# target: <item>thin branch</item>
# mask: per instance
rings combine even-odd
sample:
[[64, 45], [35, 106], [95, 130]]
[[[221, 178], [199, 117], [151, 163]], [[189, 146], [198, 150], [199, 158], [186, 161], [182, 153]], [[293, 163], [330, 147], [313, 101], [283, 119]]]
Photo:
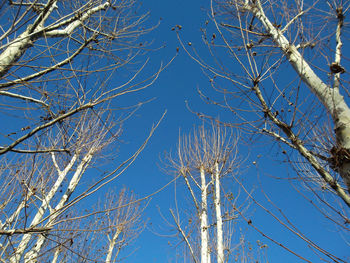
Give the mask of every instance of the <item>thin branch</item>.
[[54, 228], [50, 227], [35, 227], [31, 228], [25, 229], [20, 229], [0, 230], [0, 235], [5, 235], [9, 236], [16, 235], [20, 234], [20, 235], [24, 234], [33, 233], [46, 233], [52, 230]]
[[[45, 107], [45, 108], [49, 108], [49, 105], [42, 101], [34, 98], [18, 94], [9, 92], [7, 91], [0, 91], [0, 95], [6, 96], [19, 99], [36, 103], [41, 105]], [[1, 89], [1, 85], [0, 83], [0, 87]]]
[[184, 240], [189, 250], [193, 260], [196, 263], [198, 262], [193, 250], [193, 249], [189, 240], [187, 236], [181, 227], [181, 226], [177, 218], [176, 218], [172, 209], [170, 209], [170, 212], [172, 216], [177, 227], [177, 229], [180, 233]]

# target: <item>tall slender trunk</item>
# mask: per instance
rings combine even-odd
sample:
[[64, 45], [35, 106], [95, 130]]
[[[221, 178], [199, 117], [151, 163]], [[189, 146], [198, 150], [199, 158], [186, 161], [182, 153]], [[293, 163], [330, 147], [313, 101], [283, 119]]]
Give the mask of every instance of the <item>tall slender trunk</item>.
[[201, 263], [210, 263], [210, 253], [208, 243], [209, 243], [208, 226], [208, 216], [207, 211], [208, 213], [207, 196], [207, 185], [205, 175], [204, 167], [202, 166], [200, 167], [201, 187], [201, 211], [200, 215], [201, 229], [200, 227], [201, 235]]
[[214, 174], [214, 178], [215, 190], [214, 201], [216, 216], [217, 241], [217, 263], [224, 263], [224, 255], [223, 234], [223, 226], [221, 208], [220, 186], [220, 180], [219, 163], [215, 161]]

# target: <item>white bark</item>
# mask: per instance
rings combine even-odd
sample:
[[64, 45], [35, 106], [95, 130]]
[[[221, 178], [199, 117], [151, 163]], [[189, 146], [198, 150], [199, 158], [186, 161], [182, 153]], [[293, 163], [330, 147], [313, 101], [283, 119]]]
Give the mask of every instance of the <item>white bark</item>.
[[[65, 59], [45, 69], [27, 76], [23, 77], [4, 83], [0, 83], [0, 89], [12, 86], [16, 84], [24, 83], [31, 80], [39, 77], [53, 71], [58, 69], [63, 66], [69, 63], [82, 52], [89, 42], [90, 41], [87, 41], [79, 47], [74, 53]], [[6, 95], [5, 91], [3, 95]], [[43, 106], [47, 107], [49, 106], [45, 105]], [[16, 96], [11, 96], [14, 97]], [[35, 102], [37, 101], [32, 101]]]
[[33, 194], [33, 192], [29, 191], [26, 197], [18, 206], [14, 213], [8, 218], [6, 220], [4, 223], [0, 223], [0, 228], [3, 229], [7, 229], [9, 225], [10, 225], [16, 220], [17, 220], [20, 213], [25, 206], [28, 201], [28, 200]]
[[23, 100], [28, 101], [39, 104], [47, 108], [49, 108], [49, 105], [45, 103], [45, 102], [31, 97], [25, 96], [18, 94], [13, 93], [5, 91], [0, 91], [0, 95], [11, 97]]
[[0, 78], [4, 76], [8, 71], [18, 60], [24, 53], [28, 47], [32, 46], [33, 43], [31, 37], [30, 39], [29, 34], [28, 29], [20, 35], [16, 40], [5, 49], [5, 51], [0, 54]]
[[61, 251], [61, 247], [59, 245], [55, 250], [55, 252], [52, 260], [51, 263], [56, 263], [58, 259], [58, 257]]
[[207, 190], [208, 186], [206, 182], [204, 167], [202, 166], [200, 167], [201, 189], [201, 208], [200, 219], [201, 227], [200, 225], [201, 237], [201, 263], [210, 263], [209, 239], [208, 230], [208, 217]]
[[[42, 202], [41, 206], [31, 222], [30, 227], [34, 227], [37, 226], [42, 219], [48, 207], [51, 200], [54, 196], [58, 189], [61, 184], [74, 164], [77, 158], [77, 155], [74, 155], [69, 163], [62, 172], [57, 165], [54, 154], [52, 154], [53, 163], [56, 168], [58, 173], [58, 177], [55, 183], [51, 189], [48, 193], [44, 198]], [[15, 254], [10, 258], [10, 262], [13, 263], [19, 262], [32, 236], [32, 234], [26, 234], [24, 235], [23, 235], [22, 239], [16, 250]]]
[[105, 262], [107, 263], [111, 263], [111, 261], [113, 253], [114, 247], [116, 246], [116, 242], [118, 238], [122, 231], [122, 227], [117, 227], [117, 228], [112, 238], [111, 240], [110, 238], [109, 247], [107, 253], [106, 259]]
[[214, 175], [214, 180], [215, 190], [214, 201], [216, 216], [217, 241], [217, 262], [220, 263], [224, 263], [225, 258], [224, 255], [223, 234], [223, 225], [221, 209], [221, 199], [220, 190], [221, 192], [220, 185], [220, 175], [219, 166], [218, 162], [215, 162], [214, 172], [213, 177]]
[[302, 142], [293, 132], [290, 127], [283, 122], [276, 118], [276, 117], [271, 111], [265, 101], [259, 87], [255, 86], [253, 89], [261, 104], [264, 110], [267, 114], [270, 119], [285, 133], [295, 149], [297, 149], [302, 156], [305, 157], [318, 173], [334, 190], [338, 195], [338, 196], [342, 198], [346, 204], [350, 207], [350, 197], [343, 189], [327, 170], [323, 167], [309, 150], [304, 146]]
[[[115, 121], [109, 110], [111, 100], [119, 96], [146, 88], [158, 77], [159, 71], [145, 80], [135, 81], [145, 65], [141, 66], [130, 78], [111, 89], [106, 88], [109, 80], [115, 70], [131, 62], [138, 53], [133, 51], [137, 37], [150, 30], [140, 26], [145, 16], [139, 16], [132, 12], [134, 1], [89, 0], [85, 1], [34, 0], [32, 1], [9, 1], [3, 8], [13, 14], [14, 21], [8, 21], [1, 27], [0, 66], [0, 96], [27, 102], [15, 110], [24, 110], [27, 123], [8, 132], [2, 132], [8, 143], [0, 147], [0, 155], [12, 152], [18, 153], [18, 164], [9, 166], [9, 178], [14, 177], [18, 186], [26, 189], [22, 200], [16, 199], [16, 188], [6, 196], [10, 205], [13, 198], [14, 204], [5, 208], [0, 225], [5, 234], [9, 233], [1, 250], [1, 257], [7, 262], [35, 262], [41, 258], [46, 242], [53, 243], [44, 235], [53, 229], [60, 231], [57, 227], [63, 214], [80, 200], [94, 193], [104, 185], [112, 181], [131, 164], [143, 149], [150, 136], [145, 141], [141, 147], [128, 159], [123, 162], [112, 172], [88, 187], [79, 184], [84, 173], [96, 151], [117, 140], [120, 132], [116, 130], [123, 120]], [[51, 251], [50, 260], [59, 261], [61, 257], [60, 251], [67, 251], [62, 243], [61, 249]], [[107, 65], [88, 62], [105, 56], [111, 57], [113, 61]], [[45, 158], [49, 152], [59, 152], [63, 165], [52, 155], [52, 164]], [[31, 173], [22, 180], [21, 176], [27, 174], [27, 170], [19, 171], [18, 165], [22, 165]], [[85, 85], [95, 74], [98, 80], [90, 85]], [[132, 116], [134, 107], [126, 109], [127, 118]], [[79, 189], [78, 198], [71, 202], [73, 192]], [[84, 112], [96, 105], [102, 105], [95, 108], [93, 114]], [[66, 192], [59, 191], [61, 186], [68, 184]], [[10, 112], [14, 104], [11, 100], [7, 102]], [[85, 223], [78, 218], [75, 222], [81, 226]], [[97, 76], [101, 74], [106, 77], [103, 81]], [[30, 168], [30, 161], [38, 165]], [[48, 80], [55, 83], [51, 85], [47, 84]], [[101, 251], [104, 258], [107, 251]], [[23, 149], [14, 149], [21, 145]], [[4, 163], [8, 162], [8, 158], [4, 158]], [[119, 48], [122, 41], [125, 45]], [[96, 120], [103, 122], [97, 125]], [[75, 59], [80, 60], [74, 64]], [[57, 38], [56, 42], [51, 38]]]
[[[56, 4], [57, 0], [49, 0], [43, 10], [47, 10], [46, 13], [41, 13], [31, 26], [30, 24], [25, 31], [9, 44], [5, 50], [0, 55], [0, 78], [4, 76], [16, 63], [29, 47], [33, 45], [35, 41], [42, 37], [63, 37], [71, 35], [77, 28], [82, 26], [84, 21], [85, 21], [95, 13], [106, 9], [110, 6], [110, 2], [108, 1], [86, 11], [78, 18], [76, 17], [67, 19], [57, 24], [55, 24], [45, 27], [44, 24], [47, 19], [55, 8], [57, 8]], [[46, 73], [51, 70], [49, 69], [42, 72]], [[63, 63], [56, 63], [61, 66]], [[59, 27], [64, 27], [63, 29], [59, 29]], [[59, 66], [55, 66], [54, 69], [55, 69]], [[39, 74], [32, 74], [36, 76]]]
[[29, 47], [31, 47], [38, 36], [37, 33], [42, 30], [44, 23], [49, 16], [52, 12], [57, 6], [56, 5], [57, 0], [49, 0], [43, 10], [46, 10], [46, 13], [41, 13], [36, 19], [33, 24], [28, 26], [26, 30], [7, 46], [7, 47], [0, 55], [0, 78], [4, 76], [12, 66], [14, 66], [19, 59]]
[[[110, 1], [106, 1], [106, 2], [95, 7], [90, 9], [83, 14], [78, 20], [76, 19], [68, 24], [64, 29], [61, 29], [51, 30], [51, 28], [56, 28], [57, 26], [58, 25], [54, 25], [52, 26], [47, 28], [47, 32], [45, 34], [46, 36], [51, 37], [69, 36], [75, 29], [82, 25], [84, 21], [88, 19], [92, 15], [99, 11], [107, 9], [110, 5]], [[68, 23], [65, 21], [62, 22], [61, 25], [65, 25]]]
[[[342, 47], [343, 44], [341, 38], [341, 30], [343, 26], [343, 15], [342, 13], [340, 14], [342, 17], [338, 18], [338, 23], [336, 31], [336, 44], [335, 57], [334, 62], [338, 65], [340, 65], [341, 61]], [[340, 72], [334, 75], [334, 89], [335, 89], [339, 90], [340, 82]], [[339, 16], [339, 14], [337, 15]]]
[[[323, 82], [315, 73], [294, 45], [288, 41], [288, 40], [279, 29], [274, 26], [264, 13], [260, 0], [257, 0], [255, 5], [246, 4], [245, 8], [254, 14], [256, 18], [258, 18], [264, 27], [271, 36], [275, 42], [282, 50], [297, 73], [303, 81], [324, 105], [332, 117], [335, 127], [337, 142], [341, 147], [349, 151], [350, 151], [350, 110], [343, 97], [339, 92], [339, 89], [330, 87]], [[350, 190], [350, 160], [344, 160], [344, 162], [341, 166], [339, 172], [347, 186], [349, 192]]]
[[[67, 189], [65, 193], [62, 197], [60, 201], [51, 213], [48, 222], [45, 226], [47, 227], [51, 227], [55, 221], [59, 214], [56, 212], [61, 210], [64, 206], [68, 200], [71, 194], [73, 193], [90, 162], [93, 156], [95, 149], [92, 148], [84, 157], [80, 163], [77, 167], [75, 172], [71, 179]], [[46, 239], [44, 235], [40, 235], [37, 240], [36, 244], [34, 246], [31, 251], [25, 254], [24, 261], [27, 263], [37, 262], [37, 258], [42, 247]], [[23, 253], [23, 252], [26, 247], [28, 242], [23, 245], [23, 249], [21, 245], [20, 247], [22, 252], [19, 256], [19, 259]], [[65, 170], [67, 174], [70, 169], [66, 171], [68, 165]], [[37, 219], [36, 224], [40, 223]], [[42, 214], [40, 220], [41, 220], [43, 215]], [[57, 180], [54, 187], [55, 188]], [[29, 242], [30, 235], [28, 240]]]
[[[194, 262], [210, 263], [212, 254], [214, 253], [214, 261], [221, 263], [225, 263], [225, 253], [221, 196], [222, 190], [220, 180], [225, 174], [230, 173], [235, 169], [233, 152], [236, 144], [231, 132], [229, 132], [225, 129], [222, 130], [216, 122], [213, 122], [210, 130], [206, 130], [204, 125], [200, 126], [198, 130], [188, 136], [184, 136], [179, 142], [178, 151], [179, 165], [176, 161], [171, 160], [180, 175], [184, 178], [189, 194], [192, 198], [196, 209], [200, 225], [199, 229], [200, 247], [200, 251], [198, 259], [194, 255], [191, 242], [191, 231], [187, 234], [183, 231], [179, 221], [171, 211], [178, 230], [190, 251]], [[196, 171], [196, 178], [191, 173], [191, 171]], [[193, 190], [191, 184], [197, 187]], [[217, 229], [211, 230], [211, 226]], [[208, 204], [208, 199], [211, 200]]]

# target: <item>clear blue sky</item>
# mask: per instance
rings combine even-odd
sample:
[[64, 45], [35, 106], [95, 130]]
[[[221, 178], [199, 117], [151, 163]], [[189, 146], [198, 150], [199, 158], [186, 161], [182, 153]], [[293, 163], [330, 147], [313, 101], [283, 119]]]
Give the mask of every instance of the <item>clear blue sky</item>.
[[[231, 114], [204, 103], [198, 95], [197, 88], [213, 94], [208, 79], [197, 64], [180, 48], [177, 56], [168, 68], [161, 73], [154, 85], [140, 92], [121, 97], [121, 101], [115, 100], [115, 107], [130, 105], [142, 101], [153, 100], [143, 106], [134, 116], [125, 122], [120, 146], [116, 151], [116, 161], [125, 160], [143, 143], [154, 123], [158, 122], [165, 111], [168, 112], [144, 150], [132, 166], [109, 187], [119, 189], [125, 186], [140, 198], [150, 195], [161, 188], [174, 178], [167, 170], [163, 160], [166, 152], [175, 152], [179, 134], [188, 133], [195, 127], [202, 124], [201, 120], [187, 109], [186, 102], [193, 110], [206, 113], [230, 122]], [[317, 244], [335, 254], [350, 259], [350, 236], [341, 236], [336, 228], [331, 224], [299, 194], [295, 190], [289, 181], [275, 179], [279, 177], [294, 177], [293, 170], [283, 163], [284, 159], [276, 152], [277, 144], [268, 139], [260, 138], [253, 147], [242, 140], [238, 145], [241, 158], [245, 160], [239, 173], [245, 186], [260, 201], [275, 214], [279, 212], [269, 204], [261, 191], [263, 189], [294, 225]], [[151, 12], [145, 26], [152, 27], [160, 22], [159, 26], [143, 38], [154, 43], [150, 46], [154, 49], [139, 59], [151, 58], [142, 75], [147, 76], [156, 72], [161, 64], [167, 64], [177, 53], [177, 47], [181, 47], [172, 28], [176, 25], [182, 25], [181, 38], [186, 43], [190, 42], [204, 58], [210, 60], [206, 48], [202, 42], [200, 29], [208, 18], [209, 1], [189, 0], [168, 1], [164, 0], [143, 0], [138, 13]], [[173, 222], [168, 209], [175, 207], [174, 183], [152, 197], [142, 217], [148, 222], [138, 239], [130, 245], [123, 255], [131, 253], [123, 262], [134, 263], [163, 263], [184, 262], [177, 259], [177, 254], [181, 253], [183, 244], [171, 235], [177, 232], [165, 221]], [[319, 258], [297, 237], [283, 227], [273, 218], [255, 204], [251, 204], [250, 208], [246, 215], [263, 233], [293, 250], [313, 262], [320, 262]], [[302, 262], [298, 258], [262, 236], [244, 221], [239, 220], [236, 227], [244, 233], [248, 241], [255, 247], [257, 239], [268, 246], [267, 253], [268, 263], [287, 263]], [[179, 191], [176, 196], [181, 209], [186, 212], [190, 203], [185, 193]], [[228, 180], [225, 189], [236, 189], [233, 182]], [[119, 76], [115, 77], [116, 86], [120, 84]], [[111, 162], [107, 168], [115, 168], [115, 163]], [[89, 175], [96, 176], [95, 170], [92, 169]], [[86, 199], [81, 205], [90, 205]], [[233, 235], [240, 235], [239, 230]], [[282, 72], [282, 78], [287, 73]]]
[[[135, 192], [139, 198], [155, 191], [171, 180], [172, 176], [161, 170], [162, 164], [160, 157], [164, 156], [164, 152], [174, 150], [178, 139], [179, 131], [188, 132], [195, 126], [201, 124], [200, 120], [186, 109], [185, 100], [197, 111], [205, 111], [226, 120], [231, 116], [208, 107], [199, 97], [196, 91], [197, 86], [205, 90], [210, 90], [208, 79], [203, 74], [198, 65], [193, 61], [180, 49], [179, 55], [166, 71], [162, 73], [154, 85], [136, 96], [139, 99], [156, 98], [151, 102], [145, 105], [134, 117], [125, 124], [124, 135], [125, 144], [121, 146], [120, 152], [129, 151], [136, 148], [146, 136], [152, 124], [157, 121], [166, 109], [167, 114], [148, 145], [136, 162], [115, 184], [124, 185]], [[242, 142], [240, 150], [241, 155], [247, 159], [242, 170], [248, 189], [254, 189], [258, 199], [261, 194], [258, 188], [259, 182], [256, 178], [260, 176], [264, 190], [270, 194], [272, 199], [295, 224], [320, 246], [336, 252], [343, 256], [350, 256], [349, 247], [346, 242], [350, 237], [341, 237], [316, 210], [294, 191], [289, 182], [277, 180], [271, 177], [285, 176], [293, 171], [280, 163], [281, 157], [274, 154], [273, 146], [269, 140], [264, 145], [262, 140], [260, 147], [248, 148]], [[150, 0], [142, 2], [142, 9], [150, 11], [150, 17], [147, 23], [151, 25], [157, 23], [161, 17], [161, 25], [147, 36], [154, 39], [154, 47], [166, 45], [156, 52], [149, 53], [151, 60], [145, 73], [155, 71], [160, 62], [167, 63], [176, 53], [176, 48], [179, 44], [175, 32], [170, 29], [178, 24], [183, 26], [181, 36], [185, 42], [190, 41], [201, 51], [205, 53], [201, 40], [200, 28], [207, 18], [208, 1], [187, 1], [183, 0], [173, 1]], [[174, 207], [174, 186], [170, 186], [152, 198], [145, 213], [145, 217], [149, 219], [149, 223], [144, 231], [135, 243], [137, 250], [125, 262], [137, 263], [152, 262], [162, 263], [171, 262], [176, 262], [176, 251], [174, 239], [166, 236], [175, 232], [167, 224], [160, 214], [170, 219], [169, 208]], [[319, 262], [319, 258], [313, 255], [304, 243], [283, 228], [272, 218], [256, 206], [252, 206], [250, 217], [265, 234], [290, 247], [313, 262]], [[297, 258], [269, 241], [245, 224], [240, 226], [247, 229], [247, 238], [253, 243], [258, 239], [268, 245], [267, 254], [270, 262], [301, 262]], [[257, 161], [257, 165], [252, 165], [252, 161]], [[261, 153], [263, 157], [258, 158]]]

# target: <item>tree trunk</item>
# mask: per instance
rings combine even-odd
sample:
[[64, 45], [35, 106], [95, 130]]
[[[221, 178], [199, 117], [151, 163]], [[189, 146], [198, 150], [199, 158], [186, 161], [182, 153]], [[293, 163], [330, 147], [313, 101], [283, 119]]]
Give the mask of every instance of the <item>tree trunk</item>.
[[331, 114], [335, 129], [337, 148], [335, 156], [333, 156], [336, 160], [336, 169], [343, 179], [347, 187], [348, 192], [350, 193], [350, 109], [346, 103], [343, 96], [339, 92], [338, 88], [332, 88], [325, 84], [314, 72], [294, 45], [288, 41], [281, 30], [275, 27], [267, 17], [264, 12], [259, 0], [254, 7], [247, 5], [246, 8], [254, 14], [260, 21], [264, 27], [271, 36], [274, 41], [282, 50], [297, 73], [309, 88], [318, 98], [323, 104], [329, 113]]
[[105, 263], [111, 263], [111, 261], [113, 253], [114, 248], [116, 244], [116, 242], [121, 232], [122, 228], [123, 227], [117, 227], [116, 231], [115, 232], [115, 233], [110, 241], [109, 246], [107, 253], [107, 254], [106, 258]]
[[210, 263], [210, 256], [208, 242], [209, 244], [208, 235], [208, 217], [207, 210], [208, 212], [207, 197], [207, 185], [205, 175], [204, 167], [202, 166], [200, 167], [201, 187], [201, 210], [200, 219], [201, 225], [200, 229], [201, 233], [201, 263]]
[[215, 164], [214, 175], [215, 193], [214, 197], [214, 201], [216, 216], [217, 237], [217, 263], [224, 263], [224, 256], [223, 235], [223, 226], [221, 210], [220, 183], [219, 165], [217, 161]]

